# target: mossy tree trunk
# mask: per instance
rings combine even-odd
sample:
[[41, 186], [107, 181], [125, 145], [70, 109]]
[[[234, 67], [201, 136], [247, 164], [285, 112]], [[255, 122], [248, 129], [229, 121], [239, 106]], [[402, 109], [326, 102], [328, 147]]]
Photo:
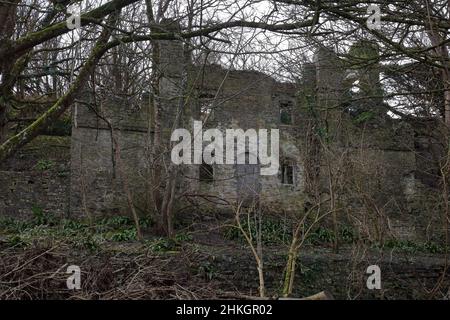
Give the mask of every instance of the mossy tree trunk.
[[[35, 32], [29, 33], [13, 42], [12, 42], [10, 46], [0, 47], [0, 61], [12, 56], [21, 56], [29, 50], [38, 45], [71, 31], [68, 27], [66, 21], [64, 21], [50, 25], [42, 29]], [[94, 22], [99, 23], [101, 19], [115, 12], [116, 12], [129, 5], [139, 1], [140, 0], [113, 0], [82, 15], [81, 16], [81, 25], [83, 26]]]
[[[15, 0], [8, 2], [0, 3], [0, 50], [7, 50], [11, 45], [11, 37], [13, 36], [17, 13], [17, 5], [20, 0]], [[14, 59], [0, 59], [0, 74], [2, 75], [0, 87], [0, 143], [5, 140], [7, 119], [8, 102], [8, 98], [11, 94], [10, 86], [7, 86], [6, 83], [10, 82], [8, 78], [14, 63]]]
[[94, 46], [87, 60], [81, 70], [78, 76], [67, 92], [49, 109], [31, 124], [23, 130], [10, 138], [0, 145], [0, 163], [13, 154], [19, 149], [38, 135], [52, 123], [60, 117], [70, 106], [88, 78], [94, 69], [99, 60], [108, 48], [107, 44], [111, 34], [111, 30], [105, 27]]
[[[30, 52], [35, 46], [44, 42], [55, 38], [70, 31], [65, 21], [53, 24], [51, 22], [60, 9], [55, 7], [50, 10], [43, 19], [39, 26], [42, 29], [27, 34], [14, 41], [11, 38], [14, 32], [18, 0], [14, 0], [9, 2], [0, 3], [0, 73], [2, 77], [0, 85], [0, 141], [3, 145], [0, 148], [0, 161], [1, 161], [18, 149], [13, 147], [19, 143], [19, 147], [29, 141], [24, 135], [33, 137], [36, 136], [33, 132], [38, 129], [32, 125], [28, 128], [27, 133], [21, 132], [22, 136], [19, 138], [17, 135], [7, 140], [7, 116], [12, 96], [12, 89], [16, 83], [19, 75], [26, 67], [31, 56]], [[82, 25], [90, 24], [127, 6], [139, 0], [113, 0], [82, 15], [81, 20]], [[43, 124], [47, 124], [59, 117], [61, 109], [66, 110], [68, 105], [64, 101], [70, 101], [70, 97], [73, 96], [71, 88], [68, 93], [64, 96], [50, 109], [51, 113], [46, 113], [43, 118], [38, 119], [37, 127], [41, 128]]]

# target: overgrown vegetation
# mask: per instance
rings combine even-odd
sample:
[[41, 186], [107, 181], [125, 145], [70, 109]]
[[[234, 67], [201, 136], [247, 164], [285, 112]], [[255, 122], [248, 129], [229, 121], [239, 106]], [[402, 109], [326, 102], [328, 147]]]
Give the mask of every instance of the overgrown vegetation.
[[[119, 293], [111, 289], [113, 285], [124, 286], [122, 290], [129, 290], [129, 284], [137, 279], [147, 289], [149, 279], [160, 278], [162, 282], [154, 281], [152, 285], [162, 288], [169, 287], [173, 290], [181, 289], [171, 282], [170, 277], [198, 277], [197, 282], [203, 281], [211, 285], [217, 281], [222, 281], [224, 276], [221, 264], [216, 259], [216, 253], [207, 251], [212, 248], [202, 247], [195, 242], [191, 232], [180, 232], [171, 239], [150, 236], [151, 221], [141, 218], [141, 225], [147, 233], [145, 242], [137, 242], [133, 220], [126, 216], [107, 217], [90, 222], [85, 220], [59, 219], [36, 206], [33, 210], [33, 219], [26, 221], [14, 219], [0, 219], [0, 244], [4, 257], [9, 257], [9, 252], [14, 252], [16, 259], [22, 254], [31, 254], [27, 259], [34, 259], [47, 250], [62, 249], [61, 253], [50, 254], [38, 259], [42, 265], [53, 263], [49, 268], [52, 272], [42, 270], [44, 276], [40, 281], [53, 288], [55, 284], [48, 284], [48, 273], [53, 273], [65, 263], [59, 259], [73, 252], [96, 264], [94, 272], [89, 271], [90, 276], [94, 275], [99, 278], [93, 282], [102, 287], [94, 289], [106, 296], [115, 292], [114, 296]], [[270, 248], [289, 243], [291, 228], [285, 220], [268, 219], [262, 225], [264, 243]], [[374, 243], [372, 249], [381, 248], [414, 254], [419, 253], [441, 253], [444, 249], [433, 243], [418, 243], [392, 240], [386, 241], [383, 246]], [[318, 275], [328, 271], [317, 269], [315, 265], [305, 264], [300, 255], [297, 259], [298, 268], [297, 273], [302, 287], [306, 286], [313, 292], [316, 284], [322, 280]], [[307, 245], [315, 247], [330, 247], [334, 240], [334, 235], [331, 229], [321, 226], [313, 231], [307, 239]], [[184, 266], [188, 269], [179, 274], [155, 274], [155, 268], [163, 268], [167, 267], [178, 268], [184, 264], [176, 261], [182, 257], [189, 257], [190, 261]], [[342, 226], [339, 235], [341, 241], [350, 244], [360, 242], [355, 231], [347, 226]], [[228, 226], [222, 234], [227, 238], [239, 242], [244, 241], [232, 226]], [[103, 274], [102, 268], [113, 268], [120, 276], [114, 278], [114, 282]], [[243, 225], [254, 232], [255, 225], [243, 220]], [[21, 296], [20, 292], [9, 286], [6, 292], [13, 292], [17, 296]], [[55, 297], [59, 294], [68, 294], [50, 290], [46, 293]], [[102, 264], [95, 260], [110, 259]], [[3, 265], [14, 266], [12, 260]], [[265, 265], [270, 269], [277, 266], [269, 264]], [[127, 292], [127, 298], [131, 297], [134, 293]], [[150, 298], [152, 293], [145, 289]], [[95, 290], [90, 287], [82, 290]], [[97, 281], [105, 281], [101, 285]], [[114, 251], [113, 258], [109, 255]], [[183, 283], [178, 278], [177, 283]], [[35, 292], [29, 287], [29, 292]], [[281, 290], [272, 287], [271, 290]], [[132, 259], [139, 259], [137, 263]]]
[[408, 253], [412, 254], [421, 253], [427, 253], [436, 254], [445, 253], [445, 247], [442, 245], [432, 241], [426, 242], [417, 242], [409, 240], [398, 240], [392, 239], [385, 242], [384, 245], [377, 244], [373, 245], [378, 248], [393, 250], [397, 250]]
[[[26, 248], [34, 245], [51, 244], [63, 242], [76, 248], [94, 251], [99, 249], [101, 245], [110, 242], [114, 243], [127, 242], [137, 242], [137, 235], [133, 220], [126, 216], [116, 216], [105, 218], [101, 218], [91, 223], [84, 219], [60, 219], [49, 213], [44, 212], [39, 206], [35, 205], [32, 210], [33, 214], [33, 218], [28, 221], [9, 218], [0, 219], [0, 242], [2, 239], [8, 246], [18, 248]], [[173, 239], [149, 237], [144, 243], [146, 248], [155, 253], [174, 251], [178, 250], [183, 244], [192, 241], [192, 235], [182, 232], [175, 235]], [[148, 218], [140, 218], [140, 224], [143, 229], [149, 231], [153, 225], [152, 221]]]
[[[92, 251], [98, 250], [101, 245], [106, 243], [137, 242], [137, 236], [133, 221], [129, 216], [115, 216], [97, 219], [91, 223], [84, 219], [60, 219], [45, 211], [38, 204], [32, 207], [33, 218], [29, 220], [23, 220], [8, 218], [0, 219], [0, 239], [9, 246], [17, 248], [23, 248], [44, 243], [51, 243], [64, 242], [76, 248], [85, 249]], [[289, 221], [272, 217], [262, 220], [261, 229], [261, 239], [264, 245], [268, 246], [287, 245], [292, 241], [292, 226]], [[369, 244], [373, 249], [394, 250], [411, 254], [418, 253], [445, 253], [445, 247], [435, 242], [425, 242], [405, 241], [390, 239], [381, 244], [377, 242]], [[175, 252], [181, 249], [182, 244], [192, 242], [193, 238], [189, 232], [179, 232], [172, 238], [148, 237], [144, 243], [145, 247], [154, 253]], [[328, 247], [334, 243], [335, 239], [334, 231], [330, 228], [319, 226], [309, 233], [304, 245], [319, 247]], [[339, 243], [349, 245], [354, 244], [361, 240], [356, 232], [352, 227], [345, 225], [339, 228]], [[239, 229], [233, 225], [229, 225], [224, 228], [222, 233], [224, 238], [242, 243], [246, 242]], [[257, 239], [257, 231], [255, 223], [252, 219], [243, 219], [241, 223], [243, 228], [250, 233], [253, 239]], [[140, 218], [140, 224], [142, 228], [150, 233], [153, 222], [148, 218]]]
[[[445, 247], [433, 241], [425, 242], [390, 239], [382, 243], [376, 242], [367, 244], [376, 249], [398, 250], [400, 252], [415, 254], [413, 253], [445, 253]], [[261, 229], [262, 235], [261, 239], [265, 245], [288, 245], [292, 239], [292, 226], [288, 221], [271, 218], [262, 220]], [[333, 229], [321, 226], [309, 233], [304, 244], [311, 246], [321, 246], [330, 247], [334, 242], [336, 237]], [[352, 227], [347, 225], [342, 225], [339, 229], [338, 239], [340, 244], [347, 245], [355, 244], [359, 241], [363, 241]], [[223, 234], [226, 239], [244, 243], [245, 240], [238, 228], [232, 225], [225, 228]], [[249, 231], [253, 239], [257, 239], [257, 230], [254, 220], [241, 220], [243, 228]]]
[[[272, 218], [268, 219], [263, 219], [261, 225], [261, 234], [262, 242], [267, 245], [272, 244], [285, 244], [290, 241], [291, 233], [291, 228], [289, 223]], [[232, 240], [245, 241], [241, 231], [234, 224], [225, 228], [224, 233], [225, 238]], [[248, 233], [253, 239], [257, 239], [257, 227], [255, 221], [247, 219], [242, 219], [241, 223], [244, 230], [248, 231]]]
[[[274, 244], [289, 244], [292, 239], [292, 225], [289, 221], [272, 218], [267, 219], [263, 219], [261, 227], [262, 237], [263, 243], [267, 245]], [[335, 238], [334, 231], [331, 229], [326, 227], [320, 226], [308, 234], [306, 241], [307, 244], [316, 245], [325, 245], [333, 243]], [[350, 244], [357, 240], [357, 236], [354, 230], [348, 226], [343, 226], [340, 228], [339, 239], [341, 242]], [[242, 234], [236, 226], [232, 225], [225, 228], [224, 233], [225, 238], [232, 240], [244, 241]], [[254, 221], [242, 219], [241, 223], [244, 229], [249, 231], [253, 239], [257, 239], [257, 229]]]
[[38, 161], [35, 167], [38, 171], [46, 171], [50, 169], [55, 165], [54, 161], [50, 160], [42, 159]]

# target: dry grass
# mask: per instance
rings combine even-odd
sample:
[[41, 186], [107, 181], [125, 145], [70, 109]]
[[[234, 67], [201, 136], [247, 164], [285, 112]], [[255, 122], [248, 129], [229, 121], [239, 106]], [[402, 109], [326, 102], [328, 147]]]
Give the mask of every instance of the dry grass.
[[[24, 249], [14, 248], [4, 248], [0, 253], [0, 299], [202, 299], [211, 299], [217, 297], [218, 292], [216, 283], [204, 279], [191, 271], [192, 263], [196, 258], [195, 253], [188, 250], [170, 255], [156, 255], [149, 252], [133, 253], [114, 252], [113, 250], [90, 252], [75, 251], [63, 244], [45, 248], [29, 247]], [[68, 290], [65, 283], [70, 274], [66, 274], [67, 267], [72, 264], [79, 265], [81, 269], [82, 286], [80, 290]]]

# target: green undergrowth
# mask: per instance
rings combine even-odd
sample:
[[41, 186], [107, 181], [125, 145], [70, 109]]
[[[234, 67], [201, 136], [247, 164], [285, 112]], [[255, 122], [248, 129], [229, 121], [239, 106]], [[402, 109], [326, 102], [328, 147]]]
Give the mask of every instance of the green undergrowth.
[[[21, 220], [10, 218], [6, 218], [0, 219], [0, 242], [8, 247], [21, 248], [42, 245], [54, 245], [58, 243], [64, 243], [75, 248], [96, 251], [101, 249], [103, 245], [118, 243], [128, 243], [133, 242], [137, 243], [137, 234], [134, 222], [130, 217], [121, 215], [96, 219], [93, 222], [86, 219], [60, 219], [36, 206], [32, 208], [33, 216], [30, 220]], [[191, 242], [192, 236], [187, 233], [178, 233], [171, 239], [155, 237], [151, 236], [151, 228], [153, 224], [151, 220], [147, 218], [141, 218], [139, 223], [144, 235], [145, 240], [142, 244], [144, 249], [157, 253], [163, 253], [177, 251], [186, 243]]]
[[[23, 248], [35, 245], [50, 245], [60, 243], [64, 243], [76, 248], [95, 251], [100, 249], [102, 245], [110, 243], [118, 243], [137, 242], [137, 233], [133, 220], [126, 216], [116, 216], [98, 219], [91, 222], [85, 219], [59, 219], [51, 214], [46, 213], [38, 207], [33, 207], [33, 218], [27, 221], [8, 218], [0, 219], [0, 241], [8, 247]], [[173, 239], [155, 238], [147, 235], [144, 242], [145, 248], [157, 252], [164, 252], [176, 250], [185, 242], [189, 242], [192, 238], [189, 234], [183, 233], [178, 233]], [[153, 224], [151, 220], [147, 218], [141, 218], [140, 222], [140, 226], [145, 235], [149, 233]]]
[[397, 250], [401, 252], [410, 253], [410, 254], [423, 253], [440, 254], [445, 253], [445, 246], [441, 244], [434, 242], [430, 241], [426, 242], [413, 241], [409, 240], [401, 240], [391, 239], [386, 241], [383, 245], [378, 244], [374, 244], [374, 247], [378, 248], [378, 249]]
[[145, 243], [146, 246], [151, 252], [158, 253], [177, 252], [183, 248], [183, 244], [191, 242], [193, 239], [191, 235], [187, 233], [178, 233], [172, 239], [166, 238], [158, 238], [146, 240]]
[[[137, 234], [134, 222], [130, 217], [120, 215], [96, 219], [92, 221], [85, 219], [60, 219], [36, 206], [32, 208], [33, 218], [27, 221], [9, 218], [0, 219], [0, 243], [9, 247], [22, 248], [34, 245], [64, 243], [77, 248], [91, 250], [99, 250], [103, 244], [126, 243], [137, 243]], [[354, 229], [343, 224], [339, 229], [338, 239], [340, 246], [365, 243], [368, 248], [383, 250], [394, 250], [411, 254], [422, 253], [440, 254], [445, 252], [445, 246], [434, 242], [404, 241], [392, 239], [379, 243], [366, 241], [360, 237]], [[152, 230], [153, 222], [148, 218], [141, 218], [140, 225], [144, 235], [143, 247], [155, 253], [179, 252], [185, 244], [194, 244], [192, 234], [185, 232], [179, 232], [171, 239], [152, 236]], [[289, 245], [292, 240], [293, 225], [286, 220], [273, 218], [265, 218], [261, 223], [261, 239], [265, 246]], [[323, 247], [331, 247], [336, 237], [333, 229], [322, 226], [311, 229], [304, 240], [304, 246]], [[240, 229], [234, 224], [223, 229], [223, 238], [245, 245], [246, 241]], [[255, 220], [241, 220], [242, 227], [255, 243], [258, 237], [257, 226]]]
[[[270, 245], [274, 245], [289, 244], [292, 240], [292, 236], [293, 224], [282, 219], [271, 218], [269, 219], [264, 219], [261, 223], [261, 237], [263, 244]], [[326, 245], [334, 242], [335, 236], [333, 230], [323, 227], [310, 228], [311, 229], [306, 236], [304, 243], [308, 245]], [[339, 231], [339, 241], [343, 243], [354, 243], [357, 239], [356, 234], [352, 228], [346, 226], [342, 226]], [[224, 233], [225, 238], [230, 240], [245, 241], [242, 231], [235, 225], [225, 228]], [[253, 239], [257, 239], [258, 235], [258, 226], [254, 220], [242, 220], [241, 223], [243, 230]], [[306, 225], [304, 229], [309, 229]]]
[[[370, 242], [362, 238], [355, 229], [347, 225], [342, 225], [339, 227], [338, 240], [339, 246], [346, 245], [359, 244], [363, 243], [369, 248], [385, 250], [396, 250], [400, 252], [408, 253], [412, 254], [417, 253], [426, 253], [437, 254], [445, 252], [445, 246], [436, 242], [406, 241], [397, 240], [393, 239], [387, 240], [382, 243], [376, 242]], [[292, 235], [293, 225], [282, 219], [268, 218], [261, 221], [261, 240], [264, 245], [289, 245], [292, 240]], [[304, 246], [325, 247], [331, 247], [335, 241], [336, 237], [334, 230], [323, 226], [319, 226], [310, 230], [303, 242]], [[246, 240], [240, 229], [235, 225], [224, 227], [223, 234], [226, 239], [236, 241], [245, 245]], [[242, 228], [251, 238], [255, 244], [258, 237], [258, 226], [255, 221], [246, 219], [241, 221]], [[307, 225], [303, 230], [309, 229]]]

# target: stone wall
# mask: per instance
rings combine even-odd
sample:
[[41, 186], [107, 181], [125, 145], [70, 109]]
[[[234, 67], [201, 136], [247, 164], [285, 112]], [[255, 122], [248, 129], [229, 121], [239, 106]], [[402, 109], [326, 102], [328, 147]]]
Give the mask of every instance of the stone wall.
[[70, 137], [40, 136], [16, 153], [14, 157], [7, 160], [0, 168], [0, 217], [13, 217], [17, 219], [28, 219], [34, 215], [44, 213], [53, 215], [62, 218], [67, 217], [69, 213], [70, 159]]
[[[115, 100], [111, 101], [103, 101], [99, 106], [77, 103], [74, 107], [74, 116], [71, 140], [71, 214], [77, 216], [94, 215], [103, 214], [108, 215], [129, 213], [124, 190], [124, 179], [134, 197], [135, 206], [143, 210], [147, 205], [145, 196], [147, 188], [146, 170], [149, 164], [145, 155], [152, 135], [148, 125], [148, 112], [147, 105], [141, 101], [136, 105], [132, 105], [126, 100]], [[112, 137], [117, 141], [117, 147], [113, 142]]]
[[[295, 176], [296, 185], [286, 186], [281, 184], [278, 175], [270, 176], [257, 176], [261, 187], [260, 198], [265, 205], [285, 209], [293, 210], [297, 208], [302, 199], [303, 178], [302, 173], [301, 154], [298, 148], [298, 136], [295, 127], [300, 118], [296, 114], [296, 88], [295, 84], [279, 83], [272, 78], [260, 72], [248, 71], [226, 70], [216, 65], [191, 68], [191, 78], [196, 79], [194, 84], [198, 97], [207, 96], [212, 97], [212, 109], [211, 114], [204, 126], [205, 129], [212, 128], [219, 128], [225, 137], [225, 129], [256, 129], [280, 129], [280, 157], [292, 159], [296, 165]], [[199, 182], [198, 192], [206, 194], [215, 201], [219, 198], [234, 204], [239, 200], [237, 169], [236, 165], [213, 165], [214, 181], [210, 182]], [[293, 103], [293, 123], [289, 125], [281, 125], [280, 120], [279, 102], [288, 100]], [[196, 119], [200, 119], [199, 113]], [[207, 205], [204, 201], [201, 205]]]
[[[203, 129], [217, 128], [223, 133], [228, 129], [268, 129], [275, 128], [280, 130], [280, 159], [294, 165], [294, 185], [282, 184], [279, 175], [256, 177], [262, 203], [274, 211], [302, 212], [311, 191], [311, 168], [315, 170], [317, 201], [331, 197], [330, 182], [331, 177], [341, 216], [354, 223], [370, 238], [384, 237], [415, 238], [421, 231], [423, 220], [411, 216], [415, 200], [420, 193], [420, 181], [416, 180], [417, 164], [417, 136], [408, 123], [389, 118], [384, 111], [370, 113], [370, 109], [359, 109], [347, 103], [348, 85], [345, 80], [348, 67], [332, 51], [322, 48], [318, 52], [314, 64], [305, 65], [304, 79], [297, 83], [280, 83], [268, 75], [256, 71], [226, 70], [217, 65], [194, 66], [184, 56], [183, 43], [176, 41], [162, 41], [160, 55], [160, 96], [156, 102], [156, 110], [151, 110], [146, 101], [106, 100], [92, 106], [86, 97], [87, 104], [78, 103], [74, 108], [71, 160], [71, 212], [76, 215], [84, 214], [112, 214], [129, 210], [125, 198], [124, 183], [129, 187], [137, 210], [144, 212], [152, 207], [148, 195], [152, 187], [149, 179], [150, 161], [155, 130], [160, 130], [164, 149], [156, 152], [169, 161], [170, 151], [168, 143], [175, 119], [179, 115], [177, 127], [183, 127], [192, 132], [193, 120], [204, 120]], [[178, 203], [197, 204], [201, 210], [223, 208], [236, 204], [242, 195], [240, 189], [239, 164], [213, 165], [213, 179], [207, 182], [200, 179], [200, 165], [181, 166], [182, 178], [178, 183]], [[280, 107], [287, 102], [291, 107], [291, 124], [282, 124], [280, 116]], [[154, 128], [149, 125], [153, 112], [159, 112], [162, 116], [161, 128]], [[370, 76], [363, 80], [377, 81], [378, 70], [369, 70]], [[112, 135], [116, 138], [120, 152], [120, 158], [111, 139]], [[183, 91], [189, 94], [182, 105], [180, 98]], [[381, 100], [377, 100], [380, 110], [385, 107]], [[182, 81], [186, 71], [187, 82]]]
[[[111, 123], [119, 141], [125, 173], [138, 207], [145, 208], [149, 206], [146, 196], [149, 189], [147, 176], [150, 164], [148, 154], [152, 149], [153, 128], [149, 128], [149, 116], [153, 111], [145, 107], [142, 101], [139, 108], [132, 108], [124, 101], [104, 101], [98, 107], [87, 104], [77, 104], [74, 108], [74, 126], [72, 132], [71, 212], [77, 216], [85, 211], [90, 214], [111, 214], [127, 210], [123, 187], [118, 170], [117, 160], [113, 154], [110, 128], [107, 122]], [[298, 148], [296, 122], [282, 127], [279, 120], [279, 101], [291, 100], [295, 109], [295, 85], [279, 83], [262, 73], [251, 71], [228, 71], [217, 65], [189, 68], [189, 84], [192, 89], [189, 108], [182, 114], [180, 125], [191, 130], [192, 120], [201, 118], [200, 109], [203, 97], [208, 97], [212, 103], [212, 111], [210, 119], [204, 125], [204, 129], [216, 127], [221, 130], [239, 128], [246, 130], [280, 128], [281, 148], [281, 156], [295, 161], [295, 186], [286, 186], [281, 184], [277, 175], [259, 177], [262, 188], [261, 199], [266, 200], [273, 206], [295, 210], [302, 201], [302, 173], [301, 154]], [[191, 200], [207, 199], [212, 201], [201, 201], [202, 206], [222, 207], [224, 203], [235, 203], [238, 198], [238, 191], [235, 165], [214, 165], [214, 181], [208, 183], [199, 181], [199, 165], [194, 165], [184, 169], [184, 181], [180, 181], [180, 189], [187, 185], [187, 197]], [[161, 97], [157, 104], [163, 116], [162, 138], [168, 140], [178, 104], [181, 68], [174, 68], [174, 53], [183, 54], [179, 45], [173, 42], [163, 42], [161, 50], [163, 77], [160, 86]], [[170, 51], [170, 64], [164, 53]], [[293, 116], [294, 121], [299, 121], [300, 117]]]
[[[378, 252], [371, 251], [363, 252], [358, 248], [338, 254], [334, 254], [325, 249], [317, 249], [303, 248], [298, 259], [292, 297], [303, 297], [312, 295], [322, 291], [328, 291], [336, 299], [350, 300], [379, 299], [393, 300], [398, 299], [432, 299], [431, 290], [438, 287], [433, 298], [449, 297], [449, 272], [444, 257], [432, 257], [416, 254], [413, 259], [406, 254], [392, 253], [388, 255]], [[253, 258], [250, 253], [242, 253], [238, 255], [228, 252], [214, 253], [210, 260], [198, 262], [214, 271], [214, 275], [222, 280], [228, 281], [241, 290], [246, 290], [256, 293], [258, 288], [258, 275], [254, 263], [249, 263]], [[283, 275], [286, 265], [286, 258], [283, 251], [265, 251], [264, 271], [266, 288], [269, 294], [279, 293], [282, 286]], [[369, 265], [376, 265], [380, 267], [381, 273], [381, 290], [371, 290], [367, 288], [366, 282], [369, 275], [366, 271]]]

